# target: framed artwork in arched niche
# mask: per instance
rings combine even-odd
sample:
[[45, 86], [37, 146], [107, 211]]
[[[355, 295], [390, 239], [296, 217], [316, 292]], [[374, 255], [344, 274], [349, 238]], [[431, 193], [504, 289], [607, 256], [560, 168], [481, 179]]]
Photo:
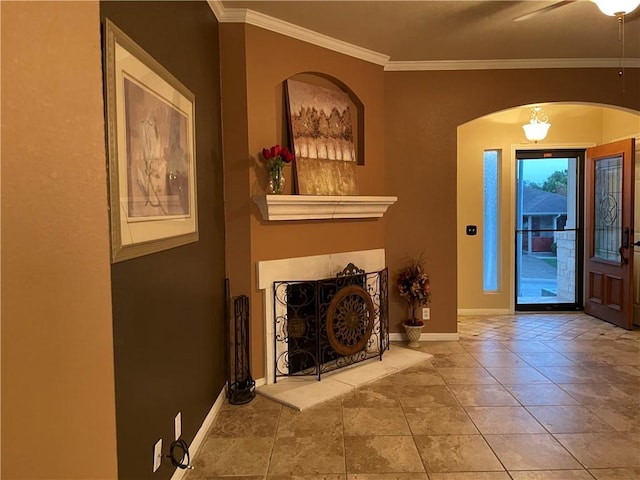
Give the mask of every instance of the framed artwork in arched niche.
[[358, 195], [356, 167], [363, 164], [363, 137], [362, 133], [363, 119], [361, 102], [330, 79], [315, 74], [301, 74], [289, 79], [285, 83], [285, 94], [289, 135], [296, 158], [294, 169], [295, 189], [297, 194], [308, 195]]

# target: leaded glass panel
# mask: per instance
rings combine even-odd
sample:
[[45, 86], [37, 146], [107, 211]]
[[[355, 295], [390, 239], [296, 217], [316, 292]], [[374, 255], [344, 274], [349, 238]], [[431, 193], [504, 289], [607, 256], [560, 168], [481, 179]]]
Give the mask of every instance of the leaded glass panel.
[[609, 261], [620, 261], [620, 255], [619, 250], [621, 243], [622, 192], [623, 158], [619, 156], [595, 161], [594, 217], [594, 236], [593, 240], [594, 250], [594, 257]]

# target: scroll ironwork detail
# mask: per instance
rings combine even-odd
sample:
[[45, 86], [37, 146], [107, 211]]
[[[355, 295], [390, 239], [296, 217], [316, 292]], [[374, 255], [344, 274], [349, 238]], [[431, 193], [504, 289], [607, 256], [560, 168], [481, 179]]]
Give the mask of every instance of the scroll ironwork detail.
[[286, 376], [317, 376], [319, 380], [322, 374], [372, 358], [380, 358], [389, 347], [388, 290], [388, 269], [375, 272], [366, 272], [350, 263], [336, 278], [307, 281], [274, 281], [274, 322], [275, 378]]

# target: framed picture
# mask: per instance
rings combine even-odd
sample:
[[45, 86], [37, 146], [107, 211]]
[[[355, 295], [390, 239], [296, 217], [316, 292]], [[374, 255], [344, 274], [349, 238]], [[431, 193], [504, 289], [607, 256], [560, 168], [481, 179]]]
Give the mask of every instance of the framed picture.
[[104, 63], [107, 117], [109, 194], [110, 200], [111, 262], [117, 262], [183, 245], [198, 240], [195, 141], [195, 97], [186, 87], [110, 21], [106, 19], [104, 33]]
[[290, 135], [292, 139], [296, 160], [294, 166], [297, 193], [313, 195], [358, 195], [356, 170], [357, 162], [352, 121], [352, 103], [346, 92], [326, 88], [289, 79], [285, 83]]

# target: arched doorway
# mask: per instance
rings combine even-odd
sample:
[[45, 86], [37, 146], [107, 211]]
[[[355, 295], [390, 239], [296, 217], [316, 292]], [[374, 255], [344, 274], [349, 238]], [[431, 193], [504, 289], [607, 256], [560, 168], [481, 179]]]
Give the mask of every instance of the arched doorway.
[[[520, 150], [545, 149], [580, 149], [620, 139], [640, 135], [640, 117], [638, 112], [600, 105], [559, 103], [544, 105], [552, 125], [546, 140], [534, 144], [526, 140], [521, 126], [528, 121], [531, 106], [518, 107], [491, 114], [458, 126], [457, 185], [458, 192], [457, 217], [458, 247], [457, 251], [458, 269], [458, 313], [462, 315], [469, 314], [507, 314], [515, 311], [516, 287], [515, 276], [516, 262], [514, 233], [516, 229], [516, 152]], [[492, 288], [487, 289], [485, 278], [487, 268], [483, 241], [485, 233], [484, 202], [484, 158], [487, 151], [496, 152], [496, 204], [498, 209], [494, 244], [496, 254], [493, 260], [496, 280]], [[476, 226], [477, 235], [467, 234], [467, 226]]]

